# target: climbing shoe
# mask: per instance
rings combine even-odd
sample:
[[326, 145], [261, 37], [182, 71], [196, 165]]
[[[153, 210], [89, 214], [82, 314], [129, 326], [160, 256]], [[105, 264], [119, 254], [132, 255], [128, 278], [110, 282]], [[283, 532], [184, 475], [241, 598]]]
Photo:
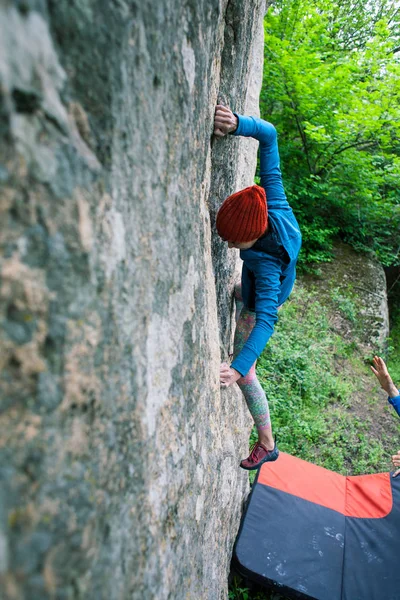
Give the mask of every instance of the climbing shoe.
[[248, 458], [241, 461], [240, 465], [242, 469], [249, 470], [253, 470], [257, 469], [264, 463], [270, 461], [275, 461], [279, 455], [279, 451], [275, 442], [274, 448], [270, 452], [261, 442], [256, 442], [251, 449], [250, 454]]

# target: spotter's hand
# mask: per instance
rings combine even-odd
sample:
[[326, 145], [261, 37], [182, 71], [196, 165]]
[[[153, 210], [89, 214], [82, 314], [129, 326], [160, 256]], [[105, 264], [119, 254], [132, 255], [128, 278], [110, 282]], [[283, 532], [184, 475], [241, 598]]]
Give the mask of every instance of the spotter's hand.
[[236, 382], [242, 375], [232, 368], [226, 363], [222, 363], [220, 367], [220, 381], [221, 387], [226, 388]]
[[389, 373], [385, 363], [381, 357], [375, 356], [373, 360], [373, 366], [371, 366], [371, 370], [377, 378], [381, 386], [389, 396], [395, 397], [399, 392], [395, 386]]
[[393, 464], [397, 469], [393, 474], [392, 476], [395, 477], [399, 475], [400, 471], [400, 451], [398, 451], [397, 454], [393, 455], [392, 458], [392, 462]]

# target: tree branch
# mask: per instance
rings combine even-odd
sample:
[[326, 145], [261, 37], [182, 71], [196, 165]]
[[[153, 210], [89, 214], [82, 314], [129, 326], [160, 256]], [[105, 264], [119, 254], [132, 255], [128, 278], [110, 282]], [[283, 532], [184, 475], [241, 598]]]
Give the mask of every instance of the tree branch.
[[361, 146], [369, 147], [377, 144], [377, 140], [361, 140], [361, 141], [339, 147], [331, 156], [331, 157], [319, 170], [315, 175], [321, 175], [331, 163], [332, 163], [336, 156], [349, 149]]
[[290, 94], [286, 81], [284, 81], [285, 90], [289, 98], [292, 107], [294, 111], [294, 116], [296, 123], [297, 128], [301, 139], [304, 152], [306, 156], [308, 166], [310, 174], [314, 173], [312, 168], [309, 155], [306, 135], [302, 127], [297, 114], [297, 107]]

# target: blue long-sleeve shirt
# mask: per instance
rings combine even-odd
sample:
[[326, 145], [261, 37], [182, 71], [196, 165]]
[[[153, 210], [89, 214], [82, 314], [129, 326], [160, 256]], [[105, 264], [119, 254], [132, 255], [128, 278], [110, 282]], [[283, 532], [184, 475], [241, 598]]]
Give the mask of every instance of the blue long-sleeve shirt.
[[399, 416], [400, 416], [400, 395], [393, 397], [388, 397], [388, 402], [392, 405]]
[[256, 313], [256, 323], [247, 341], [231, 366], [244, 377], [263, 350], [273, 332], [277, 317], [277, 309], [288, 297], [292, 289], [296, 276], [296, 264], [301, 245], [301, 236], [300, 229], [285, 195], [281, 174], [276, 130], [273, 125], [259, 118], [238, 115], [238, 127], [234, 134], [257, 139], [260, 144], [260, 172], [261, 184], [266, 193], [268, 213], [268, 231], [272, 233], [283, 251], [270, 253], [267, 240], [260, 238], [252, 248], [239, 251], [243, 261], [242, 276], [242, 294], [244, 305]]

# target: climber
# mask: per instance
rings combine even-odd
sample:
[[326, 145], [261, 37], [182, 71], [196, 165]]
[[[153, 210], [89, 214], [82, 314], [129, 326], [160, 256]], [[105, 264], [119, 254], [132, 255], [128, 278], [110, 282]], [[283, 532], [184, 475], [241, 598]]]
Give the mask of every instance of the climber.
[[214, 121], [214, 135], [221, 138], [229, 134], [254, 138], [259, 141], [261, 186], [253, 185], [231, 195], [223, 202], [217, 214], [216, 225], [219, 236], [228, 243], [228, 248], [238, 248], [243, 261], [241, 285], [235, 287], [235, 297], [238, 310], [242, 309], [236, 323], [233, 361], [230, 365], [223, 363], [220, 368], [220, 387], [228, 387], [236, 382], [242, 391], [258, 432], [258, 440], [251, 450], [249, 457], [241, 461], [240, 466], [248, 470], [258, 469], [264, 462], [277, 460], [279, 452], [273, 437], [267, 398], [256, 376], [255, 364], [273, 332], [279, 306], [288, 298], [296, 277], [296, 264], [301, 245], [301, 236], [298, 224], [285, 195], [280, 168], [276, 129], [273, 125], [259, 118], [237, 115], [225, 106], [216, 105]]
[[[377, 378], [381, 386], [388, 395], [388, 402], [392, 405], [399, 416], [400, 416], [400, 396], [399, 391], [394, 384], [384, 361], [381, 357], [375, 356], [373, 360], [373, 366], [370, 368]], [[396, 477], [400, 472], [400, 450], [396, 454], [392, 456], [392, 463], [397, 470], [393, 473], [393, 477]]]

